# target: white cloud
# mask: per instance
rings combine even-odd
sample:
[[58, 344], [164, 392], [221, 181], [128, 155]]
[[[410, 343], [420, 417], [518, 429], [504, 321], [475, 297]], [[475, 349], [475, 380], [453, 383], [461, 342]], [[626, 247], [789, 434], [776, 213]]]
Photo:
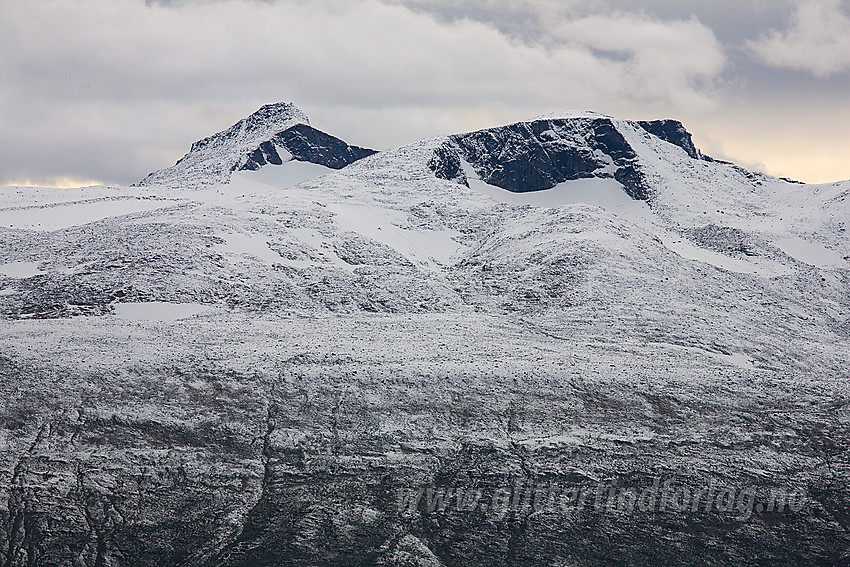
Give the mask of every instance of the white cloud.
[[809, 0], [799, 5], [789, 28], [783, 32], [773, 31], [756, 41], [747, 43], [750, 50], [759, 60], [772, 66], [781, 67], [810, 72], [817, 77], [828, 77], [850, 69], [850, 18], [843, 12], [840, 0]]
[[663, 101], [663, 106], [680, 111], [713, 106], [716, 102], [715, 82], [724, 68], [725, 60], [722, 47], [711, 30], [695, 19], [684, 21], [660, 21], [637, 15], [625, 13], [611, 16], [592, 16], [562, 23], [553, 31], [562, 40], [580, 48], [590, 49], [597, 54], [614, 53], [614, 61], [619, 55], [619, 87], [624, 90], [623, 96], [642, 100], [650, 108], [660, 106], [656, 103]]

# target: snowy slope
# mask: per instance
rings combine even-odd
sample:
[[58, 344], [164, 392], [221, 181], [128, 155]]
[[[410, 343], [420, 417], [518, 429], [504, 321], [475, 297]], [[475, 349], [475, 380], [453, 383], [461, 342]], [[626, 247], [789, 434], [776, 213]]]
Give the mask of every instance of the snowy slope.
[[278, 103], [263, 106], [255, 113], [224, 130], [194, 143], [189, 152], [173, 166], [153, 173], [140, 182], [140, 185], [168, 185], [172, 187], [186, 187], [228, 182], [231, 172], [243, 164], [248, 154], [277, 133], [297, 124], [309, 124], [308, 118], [302, 111], [290, 103]]
[[239, 170], [257, 170], [266, 164], [276, 165], [295, 160], [338, 169], [358, 159], [373, 154], [373, 150], [348, 145], [341, 140], [311, 127], [306, 115], [291, 103], [277, 103], [262, 106], [259, 110], [225, 130], [194, 143], [189, 152], [173, 166], [150, 174], [138, 184], [144, 186], [164, 186], [174, 188], [195, 188], [227, 183], [232, 173]]
[[847, 199], [850, 183], [846, 182], [818, 185], [806, 185], [747, 171], [735, 165], [690, 159], [681, 151], [623, 122], [622, 129], [632, 145], [646, 157], [641, 164], [654, 188], [653, 206], [656, 213], [685, 230], [725, 227], [763, 238], [794, 258], [812, 265], [841, 266], [850, 253], [844, 225], [850, 217], [850, 203]]
[[[850, 252], [844, 226], [850, 182], [816, 186], [794, 184], [703, 158], [675, 122], [639, 123], [588, 113], [559, 113], [515, 125], [425, 140], [358, 159], [339, 169], [293, 159], [242, 171], [252, 152], [304, 117], [287, 107], [269, 107], [268, 125], [246, 121], [195, 146], [185, 159], [139, 186], [68, 189], [0, 188], [0, 390], [0, 534], [6, 563], [109, 565], [580, 565], [666, 564], [839, 565], [848, 558], [846, 478], [850, 478], [850, 410], [846, 353], [850, 351]], [[712, 486], [805, 489], [807, 506], [794, 514], [658, 511], [644, 516], [589, 508], [579, 514], [516, 508], [501, 519], [485, 512], [401, 513], [395, 500], [406, 488], [473, 485], [488, 494], [514, 484], [649, 487], [657, 478], [694, 491]]]

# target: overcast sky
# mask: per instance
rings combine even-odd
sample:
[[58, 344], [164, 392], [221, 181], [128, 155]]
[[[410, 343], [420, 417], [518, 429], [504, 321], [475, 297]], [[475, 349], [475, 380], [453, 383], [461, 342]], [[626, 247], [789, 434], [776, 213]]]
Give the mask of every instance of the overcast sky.
[[850, 179], [850, 0], [262, 0], [0, 0], [0, 184], [75, 185], [93, 183], [130, 184], [180, 158], [195, 140], [223, 129], [268, 102], [293, 101], [309, 115], [312, 125], [355, 144], [385, 149], [425, 137], [503, 124], [562, 109], [587, 109], [629, 119], [676, 118], [683, 121], [705, 153], [755, 169], [812, 183]]

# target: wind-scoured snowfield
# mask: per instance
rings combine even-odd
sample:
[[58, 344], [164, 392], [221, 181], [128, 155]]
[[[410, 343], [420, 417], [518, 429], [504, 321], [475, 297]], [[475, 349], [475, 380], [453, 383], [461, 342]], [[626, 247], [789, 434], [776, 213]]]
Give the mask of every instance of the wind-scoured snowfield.
[[[0, 389], [0, 565], [576, 565], [850, 565], [850, 415], [847, 355], [850, 351], [850, 182], [807, 186], [705, 158], [649, 133], [650, 126], [588, 113], [560, 113], [500, 129], [427, 140], [357, 159], [340, 170], [298, 159], [282, 146], [274, 148], [284, 163], [243, 170], [249, 152], [306, 117], [289, 105], [272, 105], [201, 144], [176, 166], [151, 175], [141, 186], [68, 189], [0, 187]], [[518, 481], [524, 486], [651, 487], [657, 479], [694, 492], [716, 486], [805, 493], [805, 505], [776, 511], [686, 507], [645, 512], [589, 503], [584, 509], [514, 508], [499, 516], [482, 509], [401, 509], [399, 499], [421, 487], [475, 487], [488, 497]], [[527, 192], [508, 192], [512, 170], [551, 187]], [[258, 123], [257, 136], [245, 136], [246, 125]]]

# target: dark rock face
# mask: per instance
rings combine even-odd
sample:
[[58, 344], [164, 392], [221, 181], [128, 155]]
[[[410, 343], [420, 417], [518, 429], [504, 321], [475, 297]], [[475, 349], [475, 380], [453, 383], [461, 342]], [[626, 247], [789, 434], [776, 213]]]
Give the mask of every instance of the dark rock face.
[[433, 171], [438, 178], [447, 180], [456, 181], [468, 186], [468, 182], [462, 168], [460, 158], [456, 149], [450, 144], [446, 144], [436, 149], [428, 164], [429, 168]]
[[275, 135], [270, 141], [264, 142], [256, 149], [249, 154], [248, 161], [238, 169], [245, 170], [256, 170], [267, 164], [281, 165], [283, 162], [276, 148], [284, 148], [292, 155], [295, 160], [319, 164], [334, 169], [340, 169], [360, 159], [376, 153], [375, 150], [349, 145], [344, 141], [305, 124], [298, 124]]
[[636, 123], [645, 130], [663, 140], [678, 146], [685, 150], [688, 155], [695, 159], [703, 159], [701, 152], [694, 145], [690, 134], [679, 121], [670, 119], [661, 119], [663, 120], [645, 121], [640, 121]]
[[273, 143], [267, 141], [262, 143], [259, 147], [250, 154], [247, 162], [242, 166], [241, 170], [257, 170], [261, 167], [268, 164], [278, 165], [282, 165], [283, 162]]
[[634, 199], [645, 200], [649, 199], [648, 186], [640, 171], [635, 152], [608, 118], [572, 118], [568, 119], [543, 119], [452, 136], [448, 145], [439, 149], [429, 164], [438, 177], [446, 179], [459, 179], [460, 159], [467, 161], [483, 181], [513, 192], [528, 192], [549, 189], [564, 181], [593, 177], [614, 178], [624, 185], [628, 194]]

